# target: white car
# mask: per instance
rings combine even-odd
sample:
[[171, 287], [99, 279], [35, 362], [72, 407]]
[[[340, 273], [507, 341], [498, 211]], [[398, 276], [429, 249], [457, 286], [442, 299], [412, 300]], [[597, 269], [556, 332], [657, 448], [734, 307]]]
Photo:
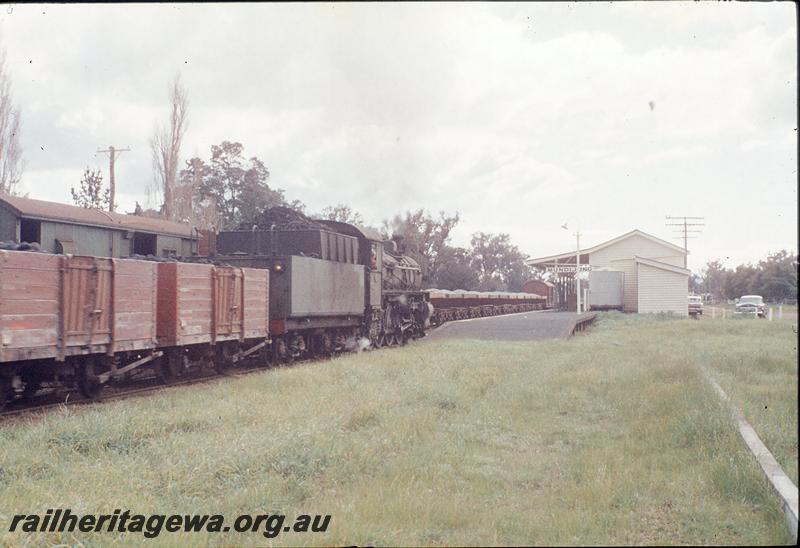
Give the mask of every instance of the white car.
[[703, 314], [703, 304], [702, 297], [697, 295], [688, 295], [688, 312], [690, 316], [701, 315]]

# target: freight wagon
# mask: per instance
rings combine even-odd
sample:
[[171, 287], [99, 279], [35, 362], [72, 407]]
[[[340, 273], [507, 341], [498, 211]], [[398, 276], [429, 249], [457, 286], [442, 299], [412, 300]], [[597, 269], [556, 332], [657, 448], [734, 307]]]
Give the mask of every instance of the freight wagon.
[[437, 289], [426, 289], [428, 300], [433, 307], [431, 324], [438, 325], [448, 321], [538, 310], [547, 309], [547, 301], [546, 297], [531, 293], [497, 292], [484, 292], [457, 290], [453, 291]]
[[75, 385], [88, 397], [97, 397], [107, 382], [129, 376], [144, 365], [154, 369], [163, 382], [170, 382], [194, 360], [201, 362], [206, 359], [222, 369], [268, 340], [268, 273], [261, 270], [124, 259], [118, 259], [0, 250], [0, 408], [16, 397], [32, 397], [43, 383]]

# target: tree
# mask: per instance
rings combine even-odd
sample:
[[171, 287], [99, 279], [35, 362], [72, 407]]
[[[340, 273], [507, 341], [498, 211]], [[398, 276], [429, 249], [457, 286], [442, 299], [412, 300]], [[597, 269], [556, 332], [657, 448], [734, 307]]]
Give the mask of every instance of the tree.
[[182, 180], [189, 177], [195, 181], [191, 187], [200, 200], [210, 200], [219, 216], [219, 220], [215, 228], [234, 229], [241, 225], [253, 222], [264, 209], [276, 206], [287, 206], [300, 211], [304, 208], [303, 204], [296, 200], [288, 204], [281, 189], [272, 190], [267, 183], [270, 174], [264, 163], [255, 156], [246, 161], [243, 156], [243, 144], [236, 142], [223, 141], [220, 145], [211, 146], [211, 160], [207, 163], [198, 164], [198, 159], [193, 159], [188, 162], [197, 166], [181, 172]]
[[756, 265], [748, 264], [739, 265], [733, 270], [725, 269], [719, 260], [709, 261], [703, 271], [701, 287], [706, 292], [728, 299], [734, 299], [746, 294], [756, 294], [761, 295], [768, 301], [797, 300], [797, 255], [784, 250], [770, 254]]
[[439, 254], [437, 271], [433, 284], [436, 288], [451, 290], [461, 289], [468, 290], [473, 290], [477, 288], [479, 284], [479, 280], [477, 272], [471, 267], [471, 257], [468, 249], [458, 247], [444, 246]]
[[782, 250], [771, 254], [766, 259], [759, 262], [757, 272], [753, 284], [753, 292], [761, 295], [769, 301], [780, 301], [797, 298], [797, 255], [792, 254], [785, 250]]
[[520, 252], [516, 245], [512, 245], [509, 234], [489, 234], [481, 232], [473, 234], [471, 242], [471, 263], [479, 278], [479, 289], [486, 291], [506, 290], [511, 291], [521, 291], [523, 283], [537, 275], [525, 262], [526, 256]]
[[688, 282], [688, 289], [690, 293], [695, 294], [702, 292], [703, 284], [703, 280], [701, 276], [697, 274], [692, 273], [689, 277]]
[[11, 78], [7, 70], [5, 50], [0, 50], [0, 194], [16, 194], [24, 166], [22, 158], [22, 150], [20, 144], [20, 113], [18, 107], [14, 104], [13, 99]]
[[163, 197], [163, 216], [170, 220], [176, 219], [176, 193], [179, 159], [182, 141], [188, 126], [188, 93], [182, 85], [178, 74], [172, 82], [170, 91], [171, 113], [168, 126], [157, 125], [150, 141], [157, 195], [159, 192]]
[[80, 182], [80, 186], [77, 192], [74, 186], [70, 190], [73, 201], [76, 205], [84, 208], [107, 209], [110, 203], [110, 188], [103, 188], [102, 179], [102, 175], [100, 171], [92, 171], [87, 167]]
[[737, 266], [735, 270], [727, 274], [722, 288], [724, 296], [729, 299], [737, 298], [747, 294], [753, 293], [754, 283], [756, 281], [757, 269], [749, 263]]
[[349, 206], [343, 204], [339, 204], [333, 207], [329, 206], [323, 209], [316, 217], [320, 219], [336, 221], [362, 226], [365, 224], [363, 218], [359, 213], [352, 210]]
[[725, 269], [720, 259], [708, 261], [702, 273], [702, 288], [705, 293], [709, 293], [718, 298], [722, 298], [725, 280], [728, 275], [729, 271]]
[[180, 171], [175, 191], [175, 219], [189, 223], [193, 226], [202, 229], [215, 229], [220, 227], [220, 217], [215, 200], [200, 193], [205, 179], [210, 176], [210, 166], [199, 157], [195, 157], [186, 161], [185, 168]]
[[414, 212], [407, 211], [404, 215], [397, 215], [390, 221], [384, 221], [383, 231], [386, 238], [390, 236], [399, 242], [400, 251], [409, 255], [418, 262], [422, 271], [423, 284], [429, 286], [435, 281], [439, 264], [439, 258], [448, 241], [450, 232], [458, 222], [459, 218], [458, 212], [450, 216], [441, 211], [438, 219], [434, 218], [426, 211], [420, 209]]

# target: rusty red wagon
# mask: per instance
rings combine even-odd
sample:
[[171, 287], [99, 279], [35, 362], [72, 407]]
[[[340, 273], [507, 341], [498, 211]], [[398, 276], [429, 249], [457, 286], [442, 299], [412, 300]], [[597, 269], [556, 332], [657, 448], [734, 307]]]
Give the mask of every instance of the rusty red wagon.
[[269, 342], [269, 270], [177, 262], [159, 264], [157, 340], [159, 348], [166, 352], [167, 374], [173, 374], [185, 367], [187, 361], [211, 361], [218, 370], [222, 371], [240, 359], [265, 347]]
[[29, 392], [36, 389], [43, 380], [73, 379], [87, 395], [95, 395], [110, 378], [122, 375], [161, 356], [156, 350], [157, 272], [155, 262], [10, 251], [0, 251], [0, 399], [2, 403], [16, 389], [15, 380]]
[[0, 250], [0, 407], [18, 395], [32, 395], [43, 382], [75, 383], [88, 397], [96, 397], [109, 380], [122, 377], [145, 365], [152, 366], [161, 380], [169, 384], [193, 363], [211, 362], [219, 371], [269, 345], [269, 274], [267, 270], [214, 265], [104, 258]]

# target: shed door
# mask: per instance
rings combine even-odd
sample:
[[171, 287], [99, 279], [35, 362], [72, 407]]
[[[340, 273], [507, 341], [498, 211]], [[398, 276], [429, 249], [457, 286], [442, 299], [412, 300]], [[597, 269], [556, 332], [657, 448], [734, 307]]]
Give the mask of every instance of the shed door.
[[242, 331], [243, 309], [241, 300], [243, 295], [242, 286], [241, 270], [230, 267], [216, 267], [215, 272], [215, 331], [217, 335], [225, 335], [240, 334]]
[[65, 256], [62, 284], [63, 346], [85, 346], [107, 344], [111, 342], [111, 325], [112, 283], [113, 267], [110, 259], [76, 256]]

